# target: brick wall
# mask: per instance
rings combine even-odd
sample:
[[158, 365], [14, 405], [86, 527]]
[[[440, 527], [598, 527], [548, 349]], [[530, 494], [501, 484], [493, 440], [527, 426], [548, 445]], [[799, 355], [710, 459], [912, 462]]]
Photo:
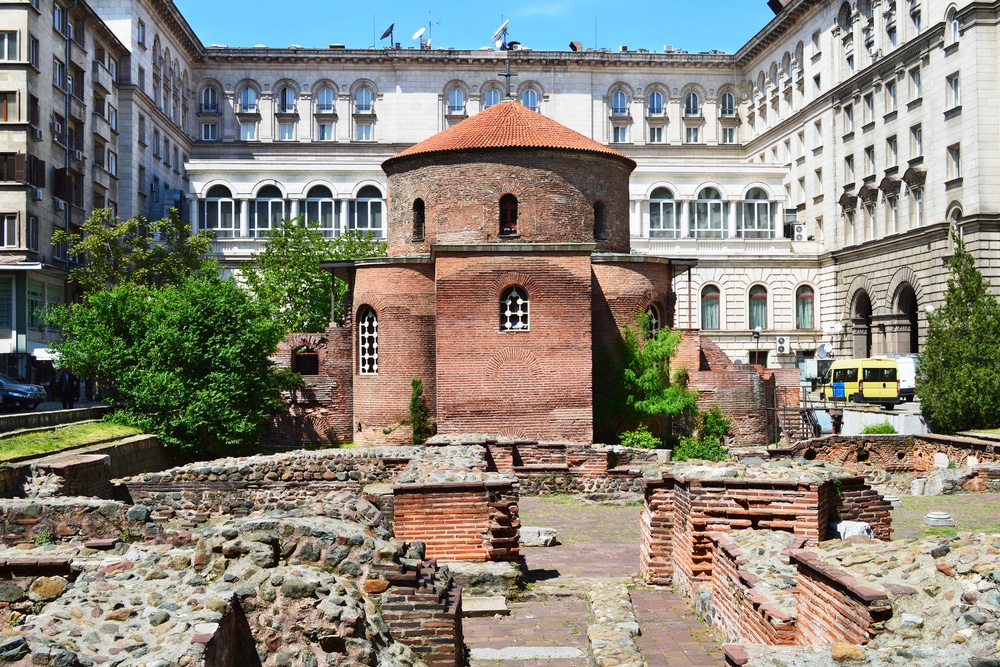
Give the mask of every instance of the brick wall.
[[516, 482], [489, 481], [457, 482], [434, 484], [398, 484], [393, 487], [394, 502], [395, 538], [404, 541], [424, 541], [427, 555], [441, 560], [514, 561], [519, 557], [520, 520], [518, 514], [518, 493]]
[[824, 498], [828, 502], [835, 503], [835, 513], [840, 520], [868, 522], [877, 540], [887, 541], [891, 540], [891, 504], [876, 491], [866, 484], [864, 477], [842, 478], [839, 485], [834, 483], [833, 494]]
[[868, 435], [848, 436], [832, 435], [796, 443], [785, 451], [784, 455], [848, 464], [862, 462], [888, 472], [929, 472], [935, 469], [934, 455], [943, 452], [960, 467], [965, 466], [970, 455], [981, 463], [1000, 462], [1000, 442], [961, 436], [951, 436], [932, 434], [913, 435]]
[[659, 480], [645, 480], [644, 503], [640, 516], [641, 541], [640, 546], [640, 573], [646, 583], [654, 585], [672, 585], [674, 569], [673, 561], [674, 509], [674, 492], [675, 480], [671, 477], [664, 477]]
[[37, 464], [39, 470], [60, 476], [63, 480], [61, 495], [72, 496], [83, 496], [101, 498], [111, 498], [113, 494], [110, 479], [111, 466], [110, 455], [84, 454], [75, 455], [71, 452], [54, 459], [48, 459]]

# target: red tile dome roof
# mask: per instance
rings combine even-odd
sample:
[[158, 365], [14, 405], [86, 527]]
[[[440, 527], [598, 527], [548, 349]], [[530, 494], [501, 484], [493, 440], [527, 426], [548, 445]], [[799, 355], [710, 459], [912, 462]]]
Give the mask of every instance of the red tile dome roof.
[[427, 139], [414, 145], [383, 162], [383, 167], [400, 158], [417, 155], [483, 149], [510, 148], [547, 148], [579, 151], [602, 154], [622, 159], [635, 166], [635, 161], [623, 154], [562, 125], [555, 121], [527, 108], [518, 102], [508, 100], [494, 105]]

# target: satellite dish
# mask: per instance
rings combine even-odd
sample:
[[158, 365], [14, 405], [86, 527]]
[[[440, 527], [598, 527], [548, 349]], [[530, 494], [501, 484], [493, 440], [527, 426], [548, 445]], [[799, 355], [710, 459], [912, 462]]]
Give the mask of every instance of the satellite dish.
[[394, 23], [393, 23], [383, 32], [380, 38], [380, 40], [390, 36], [393, 32], [394, 27]]
[[494, 42], [501, 40], [501, 37], [506, 33], [509, 22], [509, 18], [500, 26], [494, 34], [492, 38]]
[[825, 359], [829, 356], [833, 349], [831, 343], [823, 343], [818, 346], [816, 351], [816, 355], [818, 359]]
[[426, 27], [422, 27], [416, 31], [413, 35], [411, 39], [414, 40], [419, 40], [422, 36], [426, 30]]

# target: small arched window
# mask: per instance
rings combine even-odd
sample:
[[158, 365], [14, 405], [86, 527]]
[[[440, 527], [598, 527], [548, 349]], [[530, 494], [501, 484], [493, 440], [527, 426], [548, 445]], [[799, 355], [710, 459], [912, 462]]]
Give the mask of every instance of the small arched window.
[[336, 213], [336, 204], [331, 189], [321, 184], [308, 189], [305, 210], [305, 221], [307, 225], [317, 225], [325, 238], [333, 238], [337, 235], [338, 229]]
[[284, 86], [279, 91], [278, 96], [277, 113], [287, 114], [294, 113], [296, 97], [295, 91], [290, 86]]
[[664, 111], [663, 100], [663, 94], [659, 91], [654, 91], [648, 94], [647, 111], [650, 116], [658, 116], [663, 115]]
[[358, 113], [371, 113], [373, 110], [373, 97], [371, 89], [364, 87], [360, 87], [355, 94], [355, 111]]
[[811, 286], [803, 285], [796, 289], [796, 329], [814, 329], [814, 292]]
[[423, 241], [425, 232], [425, 205], [423, 200], [419, 198], [414, 201], [412, 209], [412, 239], [415, 241]]
[[507, 193], [501, 197], [499, 203], [499, 235], [516, 235], [518, 232], [518, 202], [516, 197], [512, 194]]
[[364, 234], [370, 231], [377, 238], [383, 238], [382, 212], [383, 208], [383, 195], [377, 187], [369, 185], [360, 189], [356, 199], [350, 206], [350, 229]]
[[649, 233], [651, 238], [678, 238], [680, 234], [680, 219], [678, 213], [678, 207], [674, 199], [674, 195], [668, 188], [658, 187], [650, 194], [649, 213]]
[[239, 229], [239, 225], [234, 214], [234, 203], [231, 192], [226, 186], [216, 185], [208, 190], [203, 204], [202, 217], [206, 229], [214, 231], [217, 238], [231, 238], [237, 236]]
[[749, 292], [749, 302], [748, 306], [749, 322], [749, 328], [752, 330], [758, 328], [767, 329], [767, 290], [764, 286], [758, 285], [754, 285]]
[[696, 117], [701, 115], [701, 102], [698, 94], [694, 92], [690, 92], [685, 95], [685, 108], [684, 115], [687, 117]]
[[612, 99], [612, 116], [628, 116], [628, 99], [626, 93], [620, 90], [613, 92]]
[[843, 37], [849, 37], [852, 33], [851, 9], [849, 4], [845, 2], [840, 7], [837, 18], [837, 24], [844, 33]]
[[323, 87], [317, 92], [316, 99], [316, 109], [317, 113], [332, 113], [334, 110], [334, 93], [332, 89], [328, 87]]
[[522, 104], [529, 109], [538, 112], [538, 96], [536, 91], [532, 89], [526, 89], [522, 95]]
[[273, 185], [266, 185], [259, 190], [255, 199], [252, 211], [251, 230], [251, 235], [255, 237], [262, 237], [269, 231], [278, 228], [286, 217], [285, 201], [279, 188]]
[[371, 307], [365, 306], [359, 314], [358, 325], [359, 373], [363, 375], [372, 374], [377, 374], [378, 370], [378, 321], [376, 313]]
[[496, 88], [488, 88], [483, 95], [483, 109], [488, 108], [499, 103], [501, 98], [501, 92]]
[[209, 86], [202, 91], [201, 106], [201, 111], [204, 113], [214, 113], [218, 112], [218, 94], [216, 88]]
[[702, 329], [716, 330], [720, 328], [720, 292], [719, 288], [713, 285], [708, 285], [703, 288], [701, 294], [701, 323]]
[[240, 107], [239, 111], [243, 113], [253, 113], [257, 111], [257, 90], [250, 86], [246, 86], [241, 90], [240, 97]]
[[736, 98], [734, 93], [730, 92], [725, 92], [720, 98], [720, 112], [723, 117], [732, 117], [736, 115]]
[[460, 89], [456, 88], [449, 93], [448, 112], [449, 115], [460, 115], [465, 114], [465, 93]]
[[950, 36], [951, 43], [956, 43], [959, 41], [961, 34], [961, 22], [957, 15], [957, 12], [955, 8], [951, 8], [948, 13], [947, 20]]
[[662, 328], [662, 319], [659, 308], [656, 303], [651, 303], [648, 307], [645, 312], [647, 319], [647, 330], [646, 332], [647, 338], [651, 339], [656, 337]]
[[500, 302], [500, 329], [508, 331], [525, 331], [529, 329], [529, 302], [527, 292], [519, 286], [510, 286], [502, 292]]
[[603, 201], [596, 201], [593, 206], [594, 216], [594, 238], [598, 241], [603, 241], [607, 240], [606, 209]]

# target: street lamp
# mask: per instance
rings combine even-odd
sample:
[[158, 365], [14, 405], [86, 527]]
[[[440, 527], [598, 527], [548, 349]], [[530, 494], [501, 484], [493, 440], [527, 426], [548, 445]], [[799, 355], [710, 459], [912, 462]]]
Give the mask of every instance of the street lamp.
[[760, 365], [759, 350], [759, 346], [760, 336], [762, 331], [762, 327], [758, 326], [752, 330], [752, 336], [755, 343], [755, 363]]

